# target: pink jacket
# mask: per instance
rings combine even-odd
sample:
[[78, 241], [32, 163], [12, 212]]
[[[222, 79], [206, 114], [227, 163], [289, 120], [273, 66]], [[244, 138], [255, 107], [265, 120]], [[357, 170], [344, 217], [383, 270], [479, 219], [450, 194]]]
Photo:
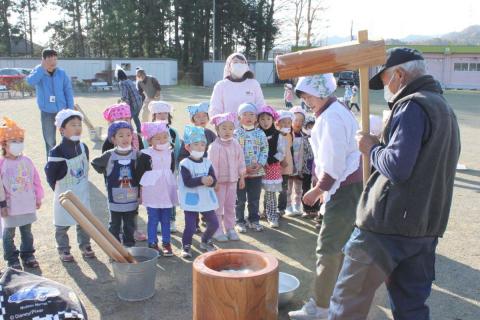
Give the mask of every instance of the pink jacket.
[[44, 196], [44, 191], [42, 187], [39, 175], [32, 161], [27, 156], [21, 156], [14, 160], [5, 158], [0, 160], [0, 174], [3, 185], [2, 185], [9, 210], [9, 215], [18, 215], [35, 213], [36, 209], [36, 204], [41, 202]]
[[209, 147], [208, 154], [208, 158], [212, 163], [215, 173], [216, 178], [219, 183], [230, 183], [239, 181], [240, 176], [246, 174], [246, 168], [243, 150], [237, 141], [233, 140], [226, 142], [220, 140], [218, 137]]
[[253, 103], [259, 108], [265, 104], [263, 93], [259, 83], [254, 79], [247, 79], [241, 82], [233, 82], [228, 79], [224, 79], [217, 82], [215, 86], [211, 97], [209, 114], [210, 118], [217, 114], [232, 112], [237, 113], [239, 105], [243, 103]]

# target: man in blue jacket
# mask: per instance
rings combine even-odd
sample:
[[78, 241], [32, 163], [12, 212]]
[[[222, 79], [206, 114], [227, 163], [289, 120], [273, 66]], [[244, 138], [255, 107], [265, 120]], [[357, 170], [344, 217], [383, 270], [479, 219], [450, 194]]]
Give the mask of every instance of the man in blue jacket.
[[61, 110], [67, 108], [72, 110], [74, 106], [73, 93], [71, 82], [65, 71], [57, 67], [57, 52], [52, 49], [44, 49], [42, 52], [42, 60], [40, 65], [36, 66], [27, 78], [28, 83], [36, 88], [37, 102], [41, 112], [42, 131], [46, 147], [47, 157], [49, 152], [56, 144], [56, 128], [54, 124], [56, 114]]

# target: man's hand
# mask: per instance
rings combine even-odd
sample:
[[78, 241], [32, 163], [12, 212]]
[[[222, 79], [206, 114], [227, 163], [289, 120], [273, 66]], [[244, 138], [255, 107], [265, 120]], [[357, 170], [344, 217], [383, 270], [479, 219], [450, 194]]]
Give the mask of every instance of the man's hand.
[[369, 155], [372, 148], [374, 146], [380, 143], [379, 139], [375, 136], [371, 135], [368, 133], [364, 133], [360, 131], [357, 131], [356, 138], [357, 142], [360, 152], [364, 154]]
[[2, 208], [1, 209], [1, 216], [3, 217], [7, 217], [8, 215], [8, 208], [6, 207]]
[[311, 189], [303, 196], [303, 201], [306, 205], [311, 206], [313, 206], [317, 201], [318, 200], [321, 202], [323, 202], [323, 190], [317, 187], [315, 187]]
[[208, 187], [212, 185], [214, 182], [213, 178], [210, 176], [205, 176], [204, 178], [203, 176], [201, 180], [202, 184], [203, 184]]

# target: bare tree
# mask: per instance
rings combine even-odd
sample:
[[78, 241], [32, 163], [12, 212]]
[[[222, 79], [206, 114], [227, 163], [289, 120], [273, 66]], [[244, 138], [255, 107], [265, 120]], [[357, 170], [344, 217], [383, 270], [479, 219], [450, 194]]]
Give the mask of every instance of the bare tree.
[[294, 2], [295, 10], [294, 21], [293, 21], [295, 29], [295, 46], [298, 47], [301, 33], [304, 23], [303, 15], [303, 11], [305, 4], [306, 0], [295, 0]]
[[324, 0], [307, 0], [307, 14], [306, 18], [307, 26], [306, 40], [306, 44], [308, 47], [312, 46], [312, 29], [315, 22], [320, 20], [320, 13], [326, 10], [326, 6], [323, 6], [324, 2]]

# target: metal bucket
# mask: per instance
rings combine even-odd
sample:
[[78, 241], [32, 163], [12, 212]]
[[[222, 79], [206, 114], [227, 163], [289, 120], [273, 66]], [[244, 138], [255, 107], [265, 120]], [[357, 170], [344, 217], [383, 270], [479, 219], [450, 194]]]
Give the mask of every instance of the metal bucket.
[[102, 139], [102, 127], [95, 127], [96, 128], [89, 130], [90, 138], [92, 141], [101, 141]]
[[140, 262], [136, 263], [124, 263], [112, 262], [116, 291], [119, 298], [126, 301], [140, 301], [145, 300], [151, 297], [155, 294], [155, 283], [157, 267], [158, 252], [154, 249], [142, 247], [134, 247], [126, 249]]

